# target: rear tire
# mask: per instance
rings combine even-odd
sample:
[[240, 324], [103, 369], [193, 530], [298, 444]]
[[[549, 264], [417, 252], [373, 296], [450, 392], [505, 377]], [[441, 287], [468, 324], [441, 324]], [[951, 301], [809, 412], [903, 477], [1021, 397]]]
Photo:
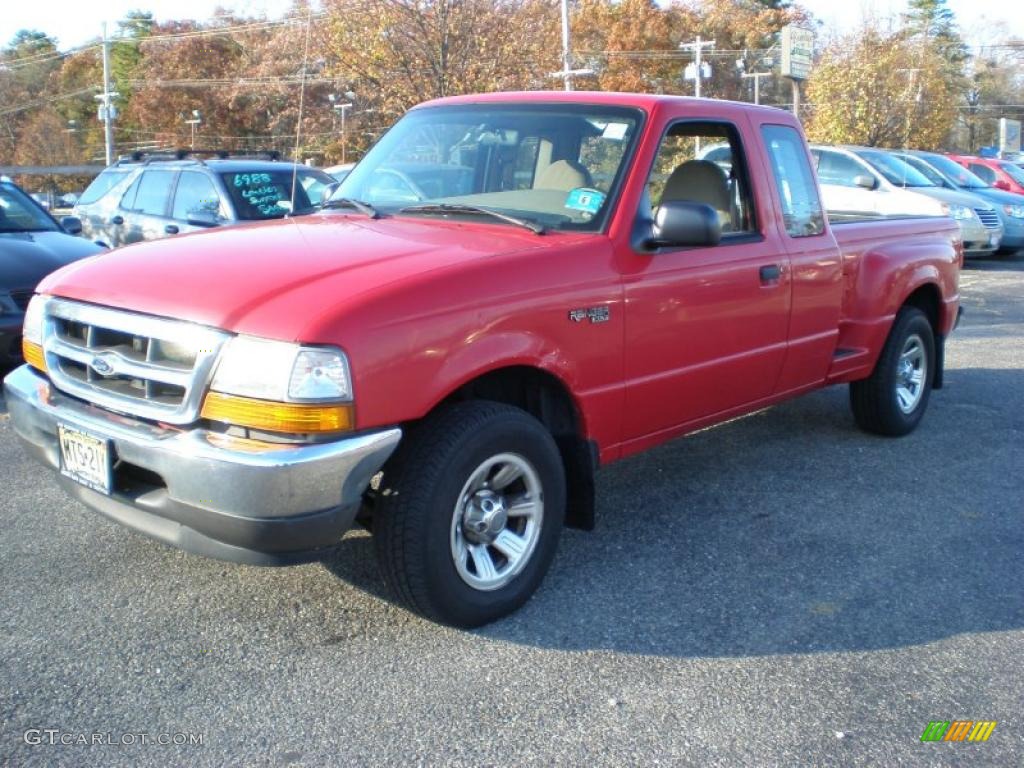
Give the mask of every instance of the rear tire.
[[934, 332], [925, 314], [915, 307], [903, 307], [898, 313], [875, 368], [870, 378], [850, 383], [850, 403], [857, 425], [865, 431], [886, 436], [900, 436], [908, 434], [916, 428], [926, 410], [932, 386], [936, 358]]
[[556, 444], [548, 431], [532, 415], [512, 406], [486, 401], [472, 401], [448, 407], [416, 426], [386, 466], [374, 511], [373, 534], [378, 561], [385, 580], [400, 602], [425, 618], [463, 628], [477, 627], [511, 613], [527, 601], [539, 585], [551, 564], [564, 520], [566, 501], [565, 473]]

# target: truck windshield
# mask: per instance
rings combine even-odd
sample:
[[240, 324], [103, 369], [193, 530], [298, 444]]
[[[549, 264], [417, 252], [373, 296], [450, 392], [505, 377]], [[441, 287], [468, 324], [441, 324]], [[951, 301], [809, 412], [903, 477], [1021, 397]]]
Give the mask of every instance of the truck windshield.
[[50, 217], [36, 206], [26, 195], [13, 185], [2, 183], [0, 187], [0, 233], [54, 231], [58, 231], [59, 227]]
[[341, 184], [332, 199], [353, 199], [367, 202], [383, 213], [405, 212], [418, 216], [480, 216], [472, 207], [486, 208], [548, 228], [588, 231], [599, 231], [614, 201], [622, 173], [639, 132], [642, 116], [640, 110], [584, 104], [522, 104], [456, 105], [418, 108], [405, 115], [363, 158]]
[[879, 172], [892, 184], [903, 187], [935, 187], [925, 176], [902, 160], [894, 156], [881, 151], [873, 150], [858, 150], [857, 154]]
[[945, 156], [936, 154], [922, 155], [924, 161], [952, 180], [961, 188], [970, 189], [985, 189], [990, 186], [971, 171]]

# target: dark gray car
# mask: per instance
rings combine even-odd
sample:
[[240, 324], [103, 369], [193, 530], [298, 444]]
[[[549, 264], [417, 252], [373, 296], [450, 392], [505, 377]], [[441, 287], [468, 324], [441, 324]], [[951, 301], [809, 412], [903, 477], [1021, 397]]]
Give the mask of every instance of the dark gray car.
[[[112, 247], [218, 226], [310, 213], [317, 209], [325, 189], [336, 180], [319, 170], [282, 161], [235, 158], [202, 159], [190, 156], [158, 155], [121, 160], [102, 172], [84, 192], [73, 211], [81, 219], [85, 235], [95, 242]], [[294, 177], [294, 206], [292, 199]]]
[[78, 259], [103, 252], [103, 248], [80, 237], [72, 236], [80, 230], [80, 224], [73, 217], [66, 217], [61, 225], [31, 198], [11, 182], [0, 182], [0, 366], [7, 366], [21, 361], [20, 341], [25, 310], [37, 284], [49, 273]]

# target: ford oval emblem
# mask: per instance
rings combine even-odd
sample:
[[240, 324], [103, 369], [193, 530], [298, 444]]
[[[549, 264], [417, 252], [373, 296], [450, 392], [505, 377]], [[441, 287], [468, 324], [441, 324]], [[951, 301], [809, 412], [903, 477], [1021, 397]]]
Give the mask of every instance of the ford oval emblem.
[[101, 357], [94, 357], [89, 366], [98, 373], [105, 376], [112, 374], [114, 370], [113, 366]]

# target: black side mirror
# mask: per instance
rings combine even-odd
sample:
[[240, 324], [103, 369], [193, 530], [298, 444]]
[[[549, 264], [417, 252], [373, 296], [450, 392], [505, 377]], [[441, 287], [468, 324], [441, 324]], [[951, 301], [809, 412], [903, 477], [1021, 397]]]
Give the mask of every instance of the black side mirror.
[[325, 186], [322, 190], [320, 204], [322, 205], [326, 203], [340, 186], [342, 182], [336, 181]]
[[64, 216], [60, 221], [60, 225], [64, 232], [67, 234], [75, 236], [81, 235], [83, 231], [83, 226], [80, 218], [73, 216]]
[[853, 182], [855, 186], [869, 190], [874, 190], [877, 186], [877, 181], [873, 176], [866, 174], [860, 174], [854, 177]]
[[193, 226], [212, 227], [216, 226], [220, 223], [217, 213], [211, 210], [196, 210], [188, 213], [187, 218], [187, 223]]
[[648, 245], [655, 247], [668, 246], [715, 246], [721, 241], [721, 224], [718, 213], [715, 209], [708, 205], [700, 203], [680, 201], [666, 201], [659, 206], [655, 214]]

